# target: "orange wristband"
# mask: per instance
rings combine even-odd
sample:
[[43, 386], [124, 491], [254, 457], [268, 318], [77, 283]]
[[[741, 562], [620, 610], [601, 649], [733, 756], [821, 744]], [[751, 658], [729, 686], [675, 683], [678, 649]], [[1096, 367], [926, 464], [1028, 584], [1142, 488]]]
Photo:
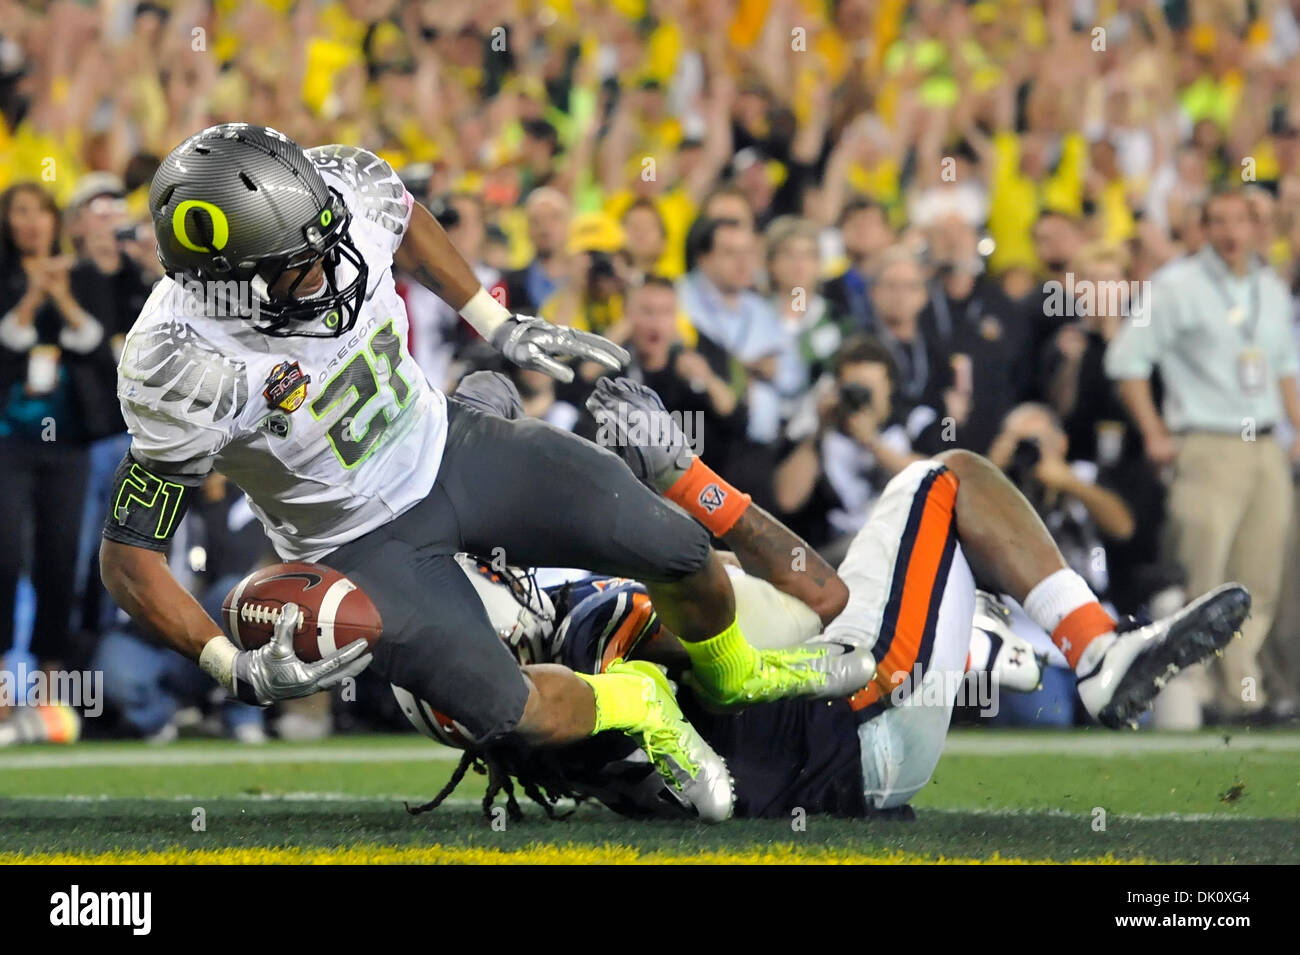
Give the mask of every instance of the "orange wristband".
[[742, 493], [721, 478], [697, 457], [683, 475], [665, 493], [665, 497], [677, 504], [698, 520], [716, 536], [721, 537], [731, 530], [739, 518], [750, 505], [752, 500], [750, 495]]

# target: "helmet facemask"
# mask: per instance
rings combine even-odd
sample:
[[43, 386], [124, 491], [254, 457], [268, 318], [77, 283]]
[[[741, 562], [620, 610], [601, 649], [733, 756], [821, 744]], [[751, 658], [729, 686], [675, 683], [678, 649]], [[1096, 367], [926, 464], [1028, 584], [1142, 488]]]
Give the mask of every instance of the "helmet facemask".
[[[318, 221], [302, 229], [307, 246], [291, 254], [262, 261], [250, 283], [254, 297], [255, 311], [247, 319], [257, 331], [275, 337], [305, 337], [334, 338], [344, 334], [355, 326], [367, 291], [368, 267], [349, 235], [351, 215], [339, 193], [331, 187], [331, 200]], [[298, 290], [317, 262], [322, 263], [323, 285], [318, 291], [299, 297]], [[297, 270], [297, 275], [284, 292], [271, 292], [288, 270]], [[349, 266], [354, 274], [345, 284], [341, 284]]]
[[556, 610], [548, 595], [538, 584], [534, 573], [512, 566], [501, 568], [466, 553], [459, 553], [454, 557], [477, 591], [495, 631], [522, 664], [546, 662], [559, 648], [560, 642], [556, 634]]

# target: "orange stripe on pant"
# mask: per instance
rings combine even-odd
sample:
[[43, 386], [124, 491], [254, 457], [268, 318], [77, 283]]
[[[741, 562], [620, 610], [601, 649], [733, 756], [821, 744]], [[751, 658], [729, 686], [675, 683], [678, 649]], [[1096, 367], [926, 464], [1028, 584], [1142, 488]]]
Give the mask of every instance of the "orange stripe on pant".
[[914, 669], [929, 622], [931, 605], [936, 586], [942, 586], [938, 578], [953, 523], [958, 483], [954, 475], [946, 470], [938, 473], [928, 490], [913, 545], [902, 580], [902, 593], [891, 643], [884, 657], [879, 661], [874, 681], [848, 699], [854, 711], [866, 708], [892, 692]]

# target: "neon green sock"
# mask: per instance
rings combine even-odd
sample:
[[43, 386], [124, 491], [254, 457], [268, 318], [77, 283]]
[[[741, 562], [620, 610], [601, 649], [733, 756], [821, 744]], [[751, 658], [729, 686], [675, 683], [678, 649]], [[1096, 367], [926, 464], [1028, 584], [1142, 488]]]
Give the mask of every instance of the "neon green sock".
[[753, 673], [756, 665], [756, 652], [741, 632], [736, 618], [732, 623], [718, 635], [701, 642], [682, 641], [682, 645], [690, 658], [696, 677], [715, 689], [725, 689], [739, 686]]
[[590, 685], [595, 697], [596, 712], [595, 725], [591, 735], [610, 729], [625, 731], [641, 728], [646, 724], [649, 712], [649, 700], [654, 688], [646, 686], [650, 682], [646, 677], [630, 673], [607, 673], [596, 675], [576, 673], [578, 677]]

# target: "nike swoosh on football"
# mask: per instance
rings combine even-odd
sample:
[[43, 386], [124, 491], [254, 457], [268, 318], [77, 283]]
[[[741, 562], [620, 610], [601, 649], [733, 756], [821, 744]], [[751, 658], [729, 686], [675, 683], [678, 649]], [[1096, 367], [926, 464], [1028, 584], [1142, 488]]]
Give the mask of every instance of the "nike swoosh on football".
[[280, 574], [266, 579], [263, 583], [268, 583], [272, 581], [291, 579], [300, 579], [308, 582], [303, 588], [304, 592], [308, 591], [318, 585], [322, 583], [323, 579], [321, 575], [309, 572], [293, 572]]

